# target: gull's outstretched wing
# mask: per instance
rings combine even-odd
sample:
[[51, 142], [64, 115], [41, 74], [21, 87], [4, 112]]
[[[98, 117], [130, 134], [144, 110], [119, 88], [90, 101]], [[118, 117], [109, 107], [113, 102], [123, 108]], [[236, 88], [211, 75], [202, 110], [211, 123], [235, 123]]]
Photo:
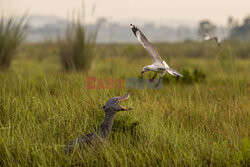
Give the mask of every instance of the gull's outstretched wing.
[[147, 51], [151, 57], [153, 61], [153, 63], [161, 65], [163, 65], [163, 61], [158, 52], [153, 46], [147, 39], [143, 33], [136, 27], [134, 25], [130, 24], [131, 27], [133, 32], [138, 39], [139, 41], [142, 45]]

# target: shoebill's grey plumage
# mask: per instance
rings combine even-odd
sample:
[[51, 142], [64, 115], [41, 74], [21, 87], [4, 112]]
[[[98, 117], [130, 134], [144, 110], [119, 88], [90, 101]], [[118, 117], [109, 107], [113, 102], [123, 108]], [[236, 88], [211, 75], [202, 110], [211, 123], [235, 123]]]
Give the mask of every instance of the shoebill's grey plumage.
[[103, 141], [107, 141], [109, 138], [113, 124], [114, 118], [116, 113], [120, 111], [127, 111], [133, 109], [131, 108], [126, 108], [119, 104], [119, 102], [122, 102], [129, 99], [130, 96], [129, 93], [127, 95], [110, 98], [107, 102], [103, 107], [103, 109], [105, 112], [105, 116], [103, 122], [96, 131], [90, 133], [83, 136], [79, 137], [72, 141], [68, 143], [65, 149], [65, 153], [71, 153], [76, 147], [77, 145], [79, 148], [83, 148], [85, 147], [98, 145], [103, 143]]

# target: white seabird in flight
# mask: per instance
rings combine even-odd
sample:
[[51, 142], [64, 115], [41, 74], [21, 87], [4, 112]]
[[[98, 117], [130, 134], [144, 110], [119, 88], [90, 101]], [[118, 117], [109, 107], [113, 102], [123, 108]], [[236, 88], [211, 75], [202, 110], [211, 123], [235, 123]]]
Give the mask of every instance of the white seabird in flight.
[[220, 38], [216, 37], [217, 36], [210, 37], [210, 36], [206, 34], [203, 39], [206, 41], [209, 41], [214, 40], [217, 44], [219, 47], [221, 45], [221, 41]]
[[166, 73], [167, 72], [171, 74], [171, 75], [183, 77], [183, 75], [174, 70], [170, 68], [166, 62], [161, 58], [159, 53], [147, 39], [144, 35], [138, 28], [131, 24], [130, 25], [131, 27], [133, 32], [138, 39], [139, 41], [142, 45], [147, 51], [151, 57], [153, 62], [153, 64], [152, 65], [148, 65], [143, 67], [143, 71], [140, 73], [143, 74], [144, 72], [151, 71], [156, 72], [152, 79], [150, 79], [150, 82], [153, 82], [155, 77], [156, 77], [157, 73], [160, 73], [160, 77], [156, 86], [157, 88], [162, 78]]

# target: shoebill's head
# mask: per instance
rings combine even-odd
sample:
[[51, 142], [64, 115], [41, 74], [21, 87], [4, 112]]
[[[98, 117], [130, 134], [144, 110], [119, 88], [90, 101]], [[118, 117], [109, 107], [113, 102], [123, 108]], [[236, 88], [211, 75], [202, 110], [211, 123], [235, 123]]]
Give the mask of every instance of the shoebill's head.
[[125, 111], [132, 110], [132, 108], [126, 108], [119, 104], [121, 102], [126, 101], [130, 97], [129, 93], [123, 96], [114, 97], [108, 100], [106, 104], [103, 107], [103, 108], [106, 114], [107, 113], [113, 114], [120, 111]]

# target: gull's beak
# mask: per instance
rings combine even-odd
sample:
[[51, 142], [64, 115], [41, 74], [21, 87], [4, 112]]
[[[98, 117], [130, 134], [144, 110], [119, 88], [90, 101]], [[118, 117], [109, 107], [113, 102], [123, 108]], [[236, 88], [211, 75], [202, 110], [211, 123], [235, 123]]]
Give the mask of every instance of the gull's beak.
[[[128, 93], [125, 95], [116, 97], [118, 100], [118, 102], [122, 102], [128, 100], [130, 96], [130, 94]], [[131, 110], [133, 109], [129, 107], [130, 108], [126, 108], [119, 104], [121, 108], [122, 111], [126, 111]]]

